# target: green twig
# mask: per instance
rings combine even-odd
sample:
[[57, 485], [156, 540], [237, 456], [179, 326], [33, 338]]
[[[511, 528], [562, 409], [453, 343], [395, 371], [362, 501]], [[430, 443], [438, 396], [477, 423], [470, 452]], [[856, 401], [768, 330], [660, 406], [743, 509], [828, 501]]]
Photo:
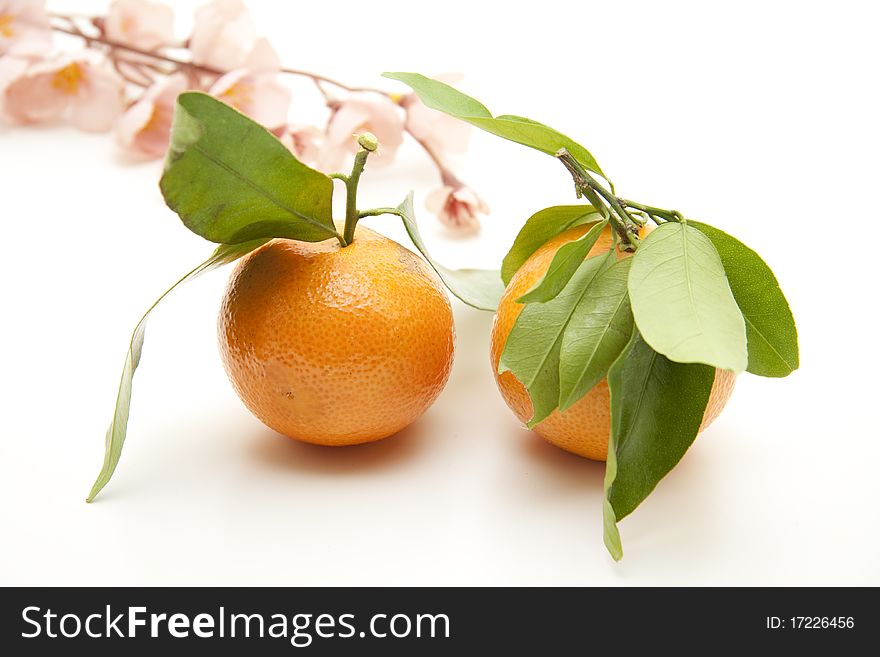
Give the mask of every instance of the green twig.
[[[600, 212], [609, 221], [619, 237], [623, 248], [628, 249], [635, 249], [638, 243], [638, 234], [630, 227], [627, 214], [620, 205], [619, 201], [594, 178], [589, 173], [566, 149], [562, 148], [556, 153], [556, 157], [564, 164], [572, 176], [579, 196], [584, 195]], [[604, 201], [599, 199], [600, 195]]]
[[592, 176], [564, 147], [556, 153], [556, 157], [564, 164], [572, 176], [578, 197], [585, 196], [613, 226], [615, 233], [620, 239], [622, 248], [633, 251], [639, 244], [638, 230], [650, 219], [658, 225], [662, 222], [686, 222], [680, 211], [666, 210], [628, 200], [617, 196], [607, 189]]
[[344, 230], [341, 242], [343, 247], [353, 243], [356, 225], [361, 216], [357, 209], [357, 190], [360, 177], [364, 170], [368, 156], [378, 149], [378, 140], [372, 133], [365, 133], [356, 138], [360, 149], [356, 155], [351, 173], [347, 177], [343, 174], [334, 174], [334, 177], [344, 182], [346, 187], [346, 216]]
[[680, 222], [685, 220], [680, 212], [673, 210], [666, 210], [638, 203], [625, 199], [618, 199], [622, 206], [626, 208], [632, 208], [641, 211], [653, 219], [660, 218], [666, 221], [671, 221]]
[[389, 208], [379, 208], [358, 212], [359, 218], [378, 216], [388, 214], [395, 215], [402, 218], [406, 216], [401, 211], [396, 208]]

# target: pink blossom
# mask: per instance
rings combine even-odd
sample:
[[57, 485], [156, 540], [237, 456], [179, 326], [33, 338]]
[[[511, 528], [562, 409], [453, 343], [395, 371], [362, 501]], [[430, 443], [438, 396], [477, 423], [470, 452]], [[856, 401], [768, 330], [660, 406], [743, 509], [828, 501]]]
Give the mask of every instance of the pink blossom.
[[177, 96], [186, 90], [188, 85], [187, 77], [182, 73], [177, 73], [153, 84], [136, 103], [131, 106], [120, 118], [116, 126], [117, 141], [125, 148], [148, 157], [158, 158], [164, 155], [168, 146], [173, 115]]
[[300, 124], [293, 124], [284, 127], [278, 136], [279, 140], [303, 163], [312, 164], [317, 160], [320, 150], [321, 141], [323, 132], [315, 126]]
[[356, 152], [358, 147], [353, 135], [371, 131], [378, 139], [380, 144], [379, 157], [374, 156], [370, 158], [370, 165], [376, 167], [386, 166], [390, 164], [403, 140], [404, 125], [398, 106], [382, 94], [364, 93], [353, 93], [336, 108], [327, 127], [325, 144], [317, 165], [322, 171], [329, 172], [338, 170], [344, 163], [347, 155]]
[[209, 93], [244, 113], [272, 131], [285, 124], [291, 100], [291, 91], [277, 81], [277, 71], [281, 68], [280, 60], [266, 40], [262, 39], [256, 42], [246, 59], [246, 67], [237, 69], [220, 77], [210, 88]]
[[[417, 138], [423, 142], [433, 151], [438, 154], [445, 152], [454, 153], [462, 153], [466, 151], [471, 131], [469, 125], [444, 113], [429, 108], [423, 104], [415, 94], [409, 94], [403, 98], [401, 105], [406, 109], [407, 117], [406, 128]], [[449, 84], [457, 83], [463, 76], [458, 74], [435, 75], [434, 79]]]
[[83, 57], [75, 58], [64, 57], [32, 64], [19, 76], [8, 84], [3, 94], [3, 106], [5, 114], [12, 120], [19, 123], [40, 123], [59, 119], [67, 115], [73, 124], [83, 130], [97, 132], [109, 130], [122, 109], [123, 80], [111, 70]]
[[426, 198], [425, 205], [432, 212], [438, 215], [441, 222], [458, 231], [465, 233], [475, 232], [480, 228], [477, 213], [488, 213], [489, 209], [485, 202], [476, 195], [469, 187], [463, 186], [455, 188], [447, 186], [432, 191]]
[[5, 96], [5, 91], [7, 87], [27, 70], [29, 64], [28, 60], [9, 56], [0, 57], [0, 102], [1, 104]]
[[210, 94], [227, 103], [271, 130], [285, 124], [292, 94], [289, 89], [278, 82], [274, 74], [253, 74], [244, 68], [225, 74], [209, 90]]
[[189, 43], [194, 63], [224, 71], [230, 71], [244, 66], [251, 50], [255, 47], [256, 35], [255, 26], [242, 0], [214, 0], [196, 10], [194, 27]]
[[49, 20], [44, 8], [45, 0], [0, 0], [0, 55], [11, 55], [23, 57], [40, 55], [46, 52], [51, 44], [51, 33]]
[[276, 73], [281, 70], [282, 64], [280, 58], [267, 39], [263, 38], [259, 38], [254, 41], [248, 51], [245, 55], [240, 67], [248, 70], [254, 73]]
[[147, 0], [116, 0], [110, 5], [104, 25], [108, 37], [113, 41], [145, 50], [154, 50], [169, 44], [173, 41], [173, 10], [167, 5]]

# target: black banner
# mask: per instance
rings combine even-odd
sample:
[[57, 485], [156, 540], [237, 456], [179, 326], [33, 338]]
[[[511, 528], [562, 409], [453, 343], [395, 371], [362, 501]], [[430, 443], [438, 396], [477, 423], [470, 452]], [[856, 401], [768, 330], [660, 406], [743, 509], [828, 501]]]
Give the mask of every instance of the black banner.
[[64, 648], [84, 649], [91, 655], [116, 655], [132, 646], [161, 650], [163, 655], [192, 654], [193, 648], [261, 654], [322, 654], [445, 655], [461, 649], [491, 648], [519, 654], [598, 649], [612, 645], [624, 650], [647, 645], [672, 651], [690, 647], [708, 653], [740, 647], [842, 649], [870, 646], [878, 628], [878, 606], [873, 589], [571, 589], [515, 588], [507, 589], [341, 588], [337, 589], [251, 588], [183, 589], [163, 588], [10, 588], [2, 590], [0, 646], [6, 654], [54, 654]]

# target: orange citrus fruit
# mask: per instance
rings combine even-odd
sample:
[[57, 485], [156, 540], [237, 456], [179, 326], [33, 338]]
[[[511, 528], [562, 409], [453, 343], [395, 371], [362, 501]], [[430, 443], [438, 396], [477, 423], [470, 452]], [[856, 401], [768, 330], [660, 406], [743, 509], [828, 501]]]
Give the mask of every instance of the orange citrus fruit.
[[[491, 336], [491, 361], [498, 387], [506, 403], [523, 423], [533, 416], [533, 408], [527, 390], [509, 370], [498, 375], [498, 364], [508, 336], [523, 306], [515, 301], [530, 290], [545, 273], [558, 249], [567, 242], [581, 237], [591, 226], [577, 226], [556, 236], [541, 246], [520, 268], [512, 278], [501, 299], [494, 319]], [[565, 411], [556, 410], [548, 417], [534, 427], [534, 431], [549, 442], [563, 449], [594, 460], [606, 461], [610, 424], [609, 392], [607, 382], [604, 378], [583, 397]], [[735, 375], [728, 371], [716, 370], [715, 378], [700, 430], [705, 429], [720, 413], [733, 390]], [[587, 257], [604, 252], [610, 247], [612, 238], [610, 228], [606, 228]], [[627, 257], [632, 253], [618, 251], [618, 258]]]
[[243, 258], [232, 273], [221, 308], [218, 330], [221, 356], [232, 385], [247, 407], [265, 424], [288, 437], [323, 445], [349, 445], [377, 440], [396, 433], [414, 421], [432, 404], [447, 382], [454, 354], [454, 327], [450, 303], [438, 277], [422, 259], [395, 242], [361, 226], [353, 243], [343, 248], [336, 240], [310, 243], [280, 239], [273, 240]]

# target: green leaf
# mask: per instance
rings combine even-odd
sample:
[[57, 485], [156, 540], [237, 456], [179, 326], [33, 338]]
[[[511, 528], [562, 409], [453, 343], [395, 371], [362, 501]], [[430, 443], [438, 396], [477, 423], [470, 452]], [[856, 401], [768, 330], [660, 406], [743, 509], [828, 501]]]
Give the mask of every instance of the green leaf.
[[266, 243], [268, 239], [261, 239], [239, 244], [219, 246], [208, 259], [186, 275], [159, 297], [146, 312], [135, 327], [131, 339], [122, 374], [112, 420], [105, 437], [105, 455], [101, 470], [87, 498], [87, 502], [91, 502], [110, 480], [118, 463], [126, 436], [132, 392], [132, 380], [141, 358], [147, 321], [152, 311], [169, 293], [180, 285], [220, 266], [234, 261]]
[[669, 222], [650, 232], [634, 255], [628, 286], [635, 323], [647, 343], [656, 351], [679, 363], [702, 363], [738, 373], [746, 369], [748, 360], [745, 323], [731, 291], [720, 257], [708, 237], [695, 228], [686, 224]]
[[617, 519], [609, 498], [609, 494], [617, 474], [616, 442], [612, 431], [609, 437], [608, 453], [606, 460], [606, 467], [603, 485], [603, 539], [607, 550], [615, 561], [620, 561], [623, 556], [622, 542], [617, 525]]
[[189, 92], [178, 97], [172, 128], [171, 141], [160, 186], [167, 205], [179, 215], [187, 228], [210, 241], [228, 244], [239, 243], [261, 238], [279, 237], [314, 242], [338, 236], [331, 216], [332, 179], [302, 164], [266, 129], [224, 103], [203, 93]]
[[416, 73], [394, 72], [385, 72], [384, 77], [400, 81], [410, 86], [426, 106], [448, 114], [498, 136], [535, 149], [553, 156], [562, 148], [566, 148], [584, 167], [604, 177], [598, 164], [586, 148], [552, 128], [533, 120], [511, 115], [503, 115], [493, 118], [492, 114], [483, 104], [450, 86]]
[[627, 281], [633, 258], [624, 258], [596, 277], [574, 310], [571, 320], [563, 336], [560, 358], [560, 409], [564, 411], [577, 401], [605, 377], [610, 367], [623, 351], [632, 334], [633, 320], [627, 290]]
[[567, 206], [554, 206], [543, 209], [534, 214], [527, 220], [518, 234], [511, 248], [503, 260], [501, 274], [504, 284], [508, 285], [516, 272], [536, 250], [553, 237], [573, 227], [601, 220], [601, 216], [592, 205], [569, 205]]
[[592, 226], [582, 237], [566, 243], [557, 250], [546, 272], [539, 282], [527, 293], [518, 299], [519, 303], [547, 302], [559, 294], [571, 278], [577, 268], [585, 258], [597, 241], [603, 230], [609, 223], [606, 219]]
[[757, 375], [771, 377], [785, 377], [799, 367], [799, 356], [797, 330], [792, 313], [773, 273], [757, 253], [736, 239], [720, 230], [701, 222], [689, 221], [689, 225], [698, 229], [710, 239], [718, 252], [727, 275], [731, 290], [745, 320], [748, 346], [748, 371]]
[[427, 252], [416, 223], [413, 205], [413, 195], [411, 191], [406, 198], [396, 209], [395, 213], [402, 218], [406, 230], [412, 242], [435, 271], [452, 294], [468, 305], [483, 310], [494, 311], [504, 291], [504, 287], [498, 270], [464, 269], [454, 270], [437, 263]]
[[544, 304], [527, 304], [522, 310], [509, 334], [499, 362], [499, 372], [509, 370], [528, 390], [533, 405], [534, 413], [527, 425], [531, 428], [550, 415], [559, 404], [559, 361], [563, 335], [570, 321], [575, 308], [595, 278], [615, 261], [615, 254], [610, 251], [583, 261], [567, 285], [557, 297]]
[[697, 436], [708, 401], [715, 376], [714, 368], [706, 365], [676, 363], [656, 353], [635, 330], [627, 348], [611, 367], [608, 376], [611, 411], [611, 430], [608, 461], [610, 467], [606, 472], [606, 498], [605, 517], [606, 541], [613, 556], [619, 541], [614, 525], [628, 515], [647, 497], [657, 484], [680, 460]]

